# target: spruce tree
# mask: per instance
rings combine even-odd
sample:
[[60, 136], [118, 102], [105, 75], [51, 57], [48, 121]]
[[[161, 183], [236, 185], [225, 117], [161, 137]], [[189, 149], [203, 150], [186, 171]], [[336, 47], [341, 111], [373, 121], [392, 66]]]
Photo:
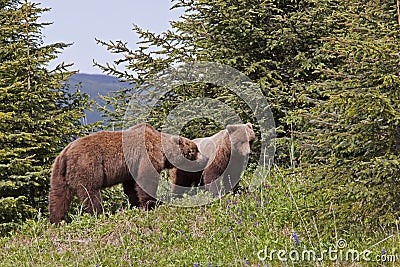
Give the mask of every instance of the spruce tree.
[[6, 232], [14, 225], [33, 216], [40, 211], [47, 212], [47, 204], [49, 181], [51, 164], [56, 156], [66, 144], [85, 130], [80, 123], [84, 108], [88, 105], [87, 97], [77, 91], [71, 93], [65, 80], [72, 74], [63, 63], [52, 70], [48, 70], [48, 63], [69, 45], [62, 43], [43, 45], [41, 30], [48, 24], [39, 21], [40, 15], [48, 10], [28, 1], [8, 0], [0, 0], [0, 8], [0, 130], [0, 232]]
[[[121, 59], [111, 65], [99, 66], [106, 72], [138, 85], [159, 71], [180, 62], [204, 61], [221, 63], [232, 67], [244, 73], [259, 85], [272, 108], [280, 139], [276, 158], [279, 163], [290, 164], [289, 150], [290, 140], [295, 126], [292, 122], [292, 112], [299, 108], [307, 109], [315, 105], [307, 99], [324, 98], [319, 92], [309, 89], [309, 84], [320, 78], [320, 70], [322, 66], [329, 66], [335, 63], [321, 51], [322, 43], [321, 37], [325, 36], [336, 27], [336, 23], [326, 19], [330, 14], [331, 1], [311, 1], [307, 0], [295, 1], [257, 1], [253, 0], [237, 1], [233, 0], [191, 1], [182, 0], [174, 2], [173, 8], [180, 8], [185, 10], [181, 20], [171, 22], [171, 30], [158, 35], [135, 26], [134, 30], [140, 39], [137, 49], [132, 51], [124, 41], [99, 42], [112, 52], [121, 55]], [[163, 111], [170, 110], [177, 105], [176, 99], [184, 100], [193, 97], [212, 97], [225, 103], [237, 111], [244, 121], [253, 121], [252, 114], [237, 97], [226, 90], [208, 84], [175, 89], [179, 97], [166, 99]], [[126, 101], [132, 97], [139, 97], [134, 88], [117, 94], [113, 97], [107, 97], [108, 102], [116, 107], [109, 115], [114, 123], [121, 120], [125, 111]], [[167, 116], [165, 111], [160, 118]], [[195, 132], [188, 136], [197, 136]], [[126, 70], [121, 70], [120, 65]]]
[[334, 68], [322, 68], [324, 80], [311, 86], [324, 93], [326, 98], [309, 111], [298, 113], [298, 118], [306, 118], [309, 128], [301, 134], [303, 141], [302, 167], [298, 171], [307, 183], [307, 202], [312, 212], [317, 214], [331, 216], [328, 211], [332, 209], [343, 222], [381, 223], [385, 224], [394, 222], [400, 212], [399, 208], [400, 162], [399, 158], [400, 88], [400, 42], [399, 33], [400, 27], [399, 6], [393, 1], [367, 1], [360, 5], [358, 1], [349, 0], [332, 7], [337, 10], [330, 19], [338, 24], [337, 30], [324, 38], [324, 51], [338, 63]]

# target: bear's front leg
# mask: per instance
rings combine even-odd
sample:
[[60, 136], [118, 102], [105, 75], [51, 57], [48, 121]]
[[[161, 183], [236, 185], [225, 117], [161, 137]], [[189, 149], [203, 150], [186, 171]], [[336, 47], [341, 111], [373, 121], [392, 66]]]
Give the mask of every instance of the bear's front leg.
[[153, 209], [156, 205], [156, 199], [150, 195], [146, 193], [146, 191], [142, 189], [139, 185], [136, 185], [136, 190], [138, 194], [139, 203], [139, 207], [144, 208], [147, 210], [149, 210]]
[[205, 170], [203, 173], [202, 179], [206, 190], [212, 193], [214, 197], [218, 197], [218, 198], [222, 197], [225, 193], [225, 189], [222, 187], [224, 186], [221, 180], [215, 173], [211, 171]]
[[159, 177], [158, 176], [156, 177], [146, 177], [146, 179], [141, 179], [137, 181], [136, 186], [136, 190], [139, 202], [139, 207], [145, 208], [146, 210], [150, 210], [156, 206], [156, 201], [155, 197], [157, 192]]
[[139, 202], [138, 193], [136, 189], [136, 182], [132, 177], [130, 180], [123, 182], [123, 186], [124, 192], [128, 197], [131, 207], [139, 207]]

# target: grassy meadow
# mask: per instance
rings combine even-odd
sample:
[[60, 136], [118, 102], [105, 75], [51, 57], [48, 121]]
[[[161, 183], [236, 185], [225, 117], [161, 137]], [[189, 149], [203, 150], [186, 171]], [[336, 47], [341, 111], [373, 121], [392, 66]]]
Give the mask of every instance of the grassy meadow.
[[[78, 204], [70, 211], [71, 223], [63, 223], [58, 227], [49, 224], [48, 219], [43, 215], [28, 221], [8, 236], [0, 238], [0, 266], [202, 266], [397, 266], [400, 238], [396, 223], [391, 226], [372, 229], [364, 225], [353, 225], [351, 229], [336, 218], [334, 209], [328, 210], [324, 220], [314, 217], [310, 218], [302, 209], [307, 203], [303, 203], [305, 198], [297, 193], [304, 182], [298, 177], [281, 173], [277, 168], [272, 174], [268, 175], [266, 184], [253, 192], [242, 191], [235, 195], [229, 194], [207, 206], [186, 208], [177, 206], [163, 205], [151, 211], [132, 209], [123, 204], [105, 201], [105, 213], [97, 216], [91, 216], [83, 212]], [[246, 176], [241, 183], [246, 185]]]

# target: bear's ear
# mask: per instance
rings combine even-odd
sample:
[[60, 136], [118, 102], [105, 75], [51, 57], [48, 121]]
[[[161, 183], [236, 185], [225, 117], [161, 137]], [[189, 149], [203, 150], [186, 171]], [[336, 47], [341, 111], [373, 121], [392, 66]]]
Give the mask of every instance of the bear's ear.
[[239, 128], [239, 126], [237, 125], [227, 125], [226, 130], [227, 128], [228, 133], [231, 134]]
[[253, 129], [253, 128], [251, 123], [247, 123], [246, 125], [248, 128]]

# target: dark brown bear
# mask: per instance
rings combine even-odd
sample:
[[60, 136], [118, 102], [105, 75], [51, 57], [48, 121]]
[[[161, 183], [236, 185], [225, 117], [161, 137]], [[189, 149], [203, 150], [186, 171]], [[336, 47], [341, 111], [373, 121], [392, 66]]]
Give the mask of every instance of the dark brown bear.
[[[176, 196], [180, 196], [184, 193], [189, 190], [191, 186], [203, 186], [217, 197], [230, 190], [234, 190], [239, 181], [241, 173], [244, 169], [249, 155], [251, 151], [251, 144], [255, 139], [255, 135], [251, 123], [246, 124], [228, 125], [225, 129], [210, 137], [194, 139], [193, 141], [197, 144], [201, 154], [209, 158], [208, 163], [204, 171], [196, 172], [189, 172], [174, 168], [171, 170], [172, 190]], [[222, 174], [222, 186], [218, 179]]]
[[123, 184], [124, 192], [128, 195], [130, 203], [135, 206], [150, 208], [154, 206], [159, 179], [159, 174], [163, 168], [172, 168], [174, 164], [186, 163], [193, 164], [197, 170], [204, 168], [208, 159], [199, 153], [196, 144], [188, 139], [159, 132], [148, 124], [140, 124], [123, 131], [116, 132], [104, 131], [92, 134], [74, 141], [67, 146], [55, 160], [51, 177], [51, 185], [49, 197], [50, 223], [58, 223], [65, 217], [73, 197], [77, 196], [84, 206], [86, 211], [90, 213], [96, 212], [101, 214], [102, 208], [101, 189], [121, 183]]

